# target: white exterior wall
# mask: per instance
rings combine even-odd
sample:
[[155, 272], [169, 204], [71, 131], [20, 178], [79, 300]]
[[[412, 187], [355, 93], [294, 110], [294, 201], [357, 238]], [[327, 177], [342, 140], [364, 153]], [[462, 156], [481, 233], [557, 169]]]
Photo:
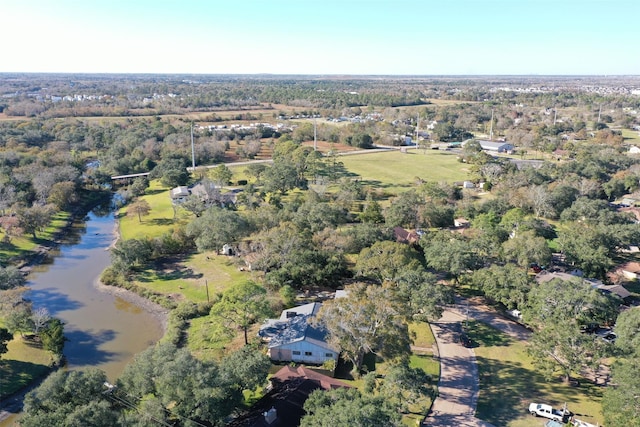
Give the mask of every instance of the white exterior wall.
[[[269, 349], [269, 357], [273, 360], [278, 361], [290, 361], [302, 363], [318, 364], [319, 365], [328, 360], [333, 360], [337, 361], [338, 357], [338, 353], [333, 350], [315, 345], [304, 340], [275, 347]], [[289, 360], [287, 357], [290, 351], [291, 356]], [[304, 353], [311, 352], [311, 356]], [[326, 355], [331, 353], [331, 357]], [[295, 354], [295, 352], [299, 352], [299, 354]], [[279, 350], [281, 351], [279, 355]]]

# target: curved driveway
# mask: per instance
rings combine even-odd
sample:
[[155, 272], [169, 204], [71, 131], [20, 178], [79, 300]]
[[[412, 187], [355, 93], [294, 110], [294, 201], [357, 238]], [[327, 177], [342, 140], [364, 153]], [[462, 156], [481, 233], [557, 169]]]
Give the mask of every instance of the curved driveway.
[[440, 378], [438, 388], [438, 396], [434, 402], [431, 413], [425, 420], [423, 425], [435, 427], [449, 427], [453, 426], [474, 427], [493, 427], [492, 425], [475, 417], [475, 413], [479, 390], [479, 384], [476, 360], [474, 351], [457, 342], [462, 322], [467, 318], [482, 321], [518, 340], [527, 340], [531, 334], [527, 329], [516, 323], [506, 319], [485, 305], [471, 299], [457, 298], [455, 304], [447, 309], [439, 321], [431, 324], [438, 348], [441, 367]]

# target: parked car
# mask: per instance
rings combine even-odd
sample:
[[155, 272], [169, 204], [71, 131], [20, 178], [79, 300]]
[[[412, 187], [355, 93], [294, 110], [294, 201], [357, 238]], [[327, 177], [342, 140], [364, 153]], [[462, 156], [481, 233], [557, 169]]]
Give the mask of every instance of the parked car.
[[602, 328], [597, 330], [596, 335], [605, 341], [609, 343], [615, 343], [615, 341], [617, 337], [615, 333], [610, 329], [606, 328]]
[[472, 341], [467, 334], [463, 332], [464, 333], [460, 333], [458, 337], [458, 341], [465, 347], [469, 348], [473, 347], [473, 343]]
[[522, 321], [523, 319], [521, 311], [517, 309], [515, 309], [507, 311], [507, 314], [514, 319], [518, 321]]
[[600, 326], [596, 323], [587, 323], [589, 324], [581, 325], [580, 328], [581, 332], [589, 334], [592, 334], [598, 331], [599, 327]]
[[611, 332], [602, 337], [602, 339], [609, 343], [614, 344], [617, 337], [618, 336], [614, 333], [616, 332]]
[[546, 427], [564, 427], [565, 425], [565, 424], [555, 420], [549, 420], [543, 425]]
[[566, 409], [560, 410], [552, 408], [550, 405], [544, 404], [534, 403], [529, 404], [529, 411], [532, 415], [544, 417], [553, 420], [565, 423], [567, 422], [572, 413]]

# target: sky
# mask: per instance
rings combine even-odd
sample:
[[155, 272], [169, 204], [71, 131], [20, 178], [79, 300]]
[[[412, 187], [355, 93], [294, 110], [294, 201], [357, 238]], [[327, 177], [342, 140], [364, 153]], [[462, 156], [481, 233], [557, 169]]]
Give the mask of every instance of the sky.
[[0, 0], [0, 72], [129, 73], [220, 74], [432, 75], [640, 75], [640, 0], [231, 0]]

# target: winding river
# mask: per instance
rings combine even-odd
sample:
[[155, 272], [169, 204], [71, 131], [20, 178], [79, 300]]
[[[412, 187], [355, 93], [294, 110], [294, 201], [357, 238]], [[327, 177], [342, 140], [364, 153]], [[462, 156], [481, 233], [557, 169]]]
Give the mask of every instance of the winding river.
[[98, 287], [99, 274], [110, 264], [109, 247], [115, 239], [115, 220], [112, 213], [101, 215], [91, 212], [85, 220], [76, 224], [67, 241], [51, 253], [52, 262], [34, 267], [27, 280], [31, 290], [26, 294], [33, 302], [34, 308], [46, 307], [52, 316], [59, 318], [65, 323], [65, 337], [69, 340], [65, 343], [64, 352], [69, 370], [95, 367], [104, 371], [112, 382], [121, 374], [125, 366], [134, 356], [156, 342], [162, 336], [162, 326], [159, 318], [126, 299]]

